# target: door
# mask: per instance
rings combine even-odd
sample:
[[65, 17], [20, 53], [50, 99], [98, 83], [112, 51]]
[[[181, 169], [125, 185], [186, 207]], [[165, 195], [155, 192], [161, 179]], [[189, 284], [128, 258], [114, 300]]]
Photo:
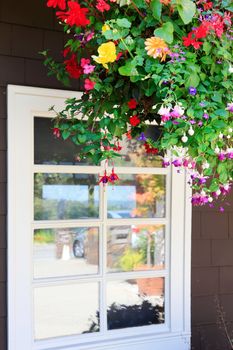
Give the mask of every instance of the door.
[[81, 96], [80, 92], [75, 92], [15, 86], [8, 86], [8, 307], [8, 330], [9, 350], [83, 349], [88, 350], [100, 349], [129, 350], [132, 346], [136, 350], [177, 350], [190, 349], [190, 223], [191, 219], [190, 192], [185, 180], [185, 174], [179, 174], [171, 168], [162, 168], [160, 158], [145, 158], [142, 148], [131, 141], [125, 140], [121, 158], [115, 162], [115, 170], [121, 180], [114, 186], [103, 187], [98, 185], [99, 177], [107, 166], [111, 172], [112, 163], [102, 162], [98, 167], [85, 160], [80, 162], [78, 148], [68, 141], [56, 140], [53, 135], [51, 119], [54, 115], [47, 110], [54, 104], [56, 110], [62, 110], [66, 98]]

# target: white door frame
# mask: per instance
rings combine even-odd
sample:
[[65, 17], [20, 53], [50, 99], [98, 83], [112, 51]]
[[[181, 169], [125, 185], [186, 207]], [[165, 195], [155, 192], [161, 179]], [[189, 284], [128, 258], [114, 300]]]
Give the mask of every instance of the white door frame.
[[32, 269], [32, 238], [30, 234], [32, 229], [33, 205], [30, 192], [33, 188], [32, 165], [33, 154], [32, 139], [33, 116], [54, 116], [48, 110], [51, 105], [56, 105], [56, 110], [63, 109], [65, 99], [81, 95], [77, 92], [8, 85], [8, 92], [8, 350], [24, 350], [71, 349], [89, 350], [100, 349], [127, 350], [133, 348], [137, 350], [151, 349], [162, 350], [190, 350], [190, 273], [191, 251], [191, 206], [190, 202], [191, 192], [186, 182], [185, 174], [178, 174], [174, 168], [171, 172], [171, 185], [172, 191], [170, 199], [171, 221], [170, 256], [170, 285], [171, 285], [168, 315], [169, 320], [164, 327], [157, 331], [151, 331], [128, 333], [121, 332], [117, 335], [101, 338], [89, 337], [89, 341], [79, 341], [78, 336], [61, 338], [38, 342], [33, 342], [32, 312], [33, 308], [32, 287], [33, 274]]

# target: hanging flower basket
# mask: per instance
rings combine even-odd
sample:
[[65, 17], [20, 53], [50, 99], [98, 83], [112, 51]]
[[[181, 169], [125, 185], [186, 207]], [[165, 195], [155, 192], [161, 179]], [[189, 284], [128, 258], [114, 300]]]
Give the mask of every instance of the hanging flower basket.
[[[223, 197], [229, 192], [232, 181], [232, 170], [233, 148], [232, 143], [233, 117], [233, 97], [232, 92], [233, 80], [233, 6], [231, 0], [220, 1], [198, 0], [95, 0], [83, 1], [49, 0], [46, 6], [56, 8], [56, 15], [67, 36], [67, 41], [63, 53], [64, 59], [62, 63], [58, 63], [48, 56], [48, 52], [43, 52], [50, 75], [55, 74], [58, 80], [69, 86], [70, 79], [78, 79], [83, 85], [84, 94], [80, 100], [74, 99], [67, 100], [65, 110], [58, 111], [54, 123], [54, 136], [68, 138], [81, 147], [80, 157], [90, 159], [96, 164], [105, 159], [109, 160], [119, 156], [122, 140], [126, 137], [135, 139], [144, 145], [146, 152], [149, 156], [161, 156], [165, 167], [172, 165], [178, 169], [185, 168], [190, 175], [190, 184], [193, 189], [192, 203], [196, 205], [211, 204], [215, 198]], [[113, 168], [112, 174], [105, 172], [99, 181], [105, 184], [109, 182], [113, 183], [119, 179]], [[157, 138], [145, 136], [148, 123], [156, 125], [159, 130]]]

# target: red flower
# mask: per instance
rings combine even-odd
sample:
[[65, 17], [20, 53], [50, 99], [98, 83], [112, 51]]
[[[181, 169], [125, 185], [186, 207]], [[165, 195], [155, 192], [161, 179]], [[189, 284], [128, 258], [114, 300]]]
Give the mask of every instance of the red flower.
[[194, 35], [196, 34], [194, 32], [190, 32], [187, 37], [182, 37], [184, 46], [188, 47], [188, 46], [192, 45], [195, 49], [199, 49], [200, 47], [203, 43], [204, 42], [197, 41]]
[[58, 7], [62, 10], [65, 10], [66, 6], [66, 0], [48, 0], [47, 3], [47, 7], [51, 7], [55, 8]]
[[205, 11], [209, 10], [213, 7], [213, 3], [211, 2], [207, 3], [203, 3], [203, 7]]
[[96, 83], [87, 78], [86, 80], [85, 78], [84, 85], [85, 90], [90, 91], [88, 90], [93, 90]]
[[135, 116], [130, 117], [130, 121], [129, 121], [132, 126], [138, 126], [136, 125], [140, 124], [140, 120], [137, 115], [133, 115]]
[[203, 22], [195, 31], [195, 38], [198, 39], [204, 38], [208, 35], [211, 28], [211, 23], [204, 21]]
[[144, 146], [147, 154], [151, 154], [155, 155], [158, 154], [158, 149], [151, 146], [147, 143], [145, 143]]
[[110, 9], [110, 5], [108, 4], [107, 3], [105, 0], [97, 0], [97, 4], [96, 7], [100, 12], [109, 11]]
[[129, 130], [126, 134], [127, 139], [130, 140], [132, 139], [131, 130]]
[[76, 55], [74, 54], [73, 53], [70, 59], [65, 61], [65, 68], [67, 72], [68, 72], [70, 77], [73, 78], [78, 79], [83, 72], [82, 68], [78, 65]]
[[120, 51], [117, 55], [116, 61], [117, 61], [122, 57], [123, 53], [121, 52]]
[[130, 101], [128, 101], [128, 105], [129, 109], [135, 109], [137, 105], [137, 101], [134, 99], [130, 99]]
[[57, 17], [63, 21], [67, 24], [71, 26], [75, 25], [77, 26], [81, 26], [85, 27], [86, 26], [90, 23], [89, 19], [87, 19], [86, 15], [88, 11], [88, 9], [86, 8], [81, 8], [80, 4], [77, 2], [72, 1], [68, 1], [68, 5], [69, 9], [67, 12], [56, 12]]
[[60, 129], [56, 127], [54, 128], [53, 129], [53, 134], [55, 137], [60, 138], [61, 132], [60, 134]]
[[70, 47], [66, 47], [63, 51], [63, 56], [65, 59], [70, 52]]

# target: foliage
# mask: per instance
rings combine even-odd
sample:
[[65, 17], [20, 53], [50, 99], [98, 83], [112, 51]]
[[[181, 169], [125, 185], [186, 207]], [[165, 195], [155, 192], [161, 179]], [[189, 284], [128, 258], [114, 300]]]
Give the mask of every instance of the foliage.
[[134, 249], [127, 249], [119, 260], [119, 265], [123, 271], [132, 271], [139, 265], [143, 262], [143, 255], [141, 252], [133, 250]]
[[[233, 64], [233, 34], [232, 25], [233, 9], [231, 0], [220, 1], [188, 0], [95, 0], [83, 1], [49, 0], [47, 5], [60, 8], [56, 13], [68, 37], [64, 52], [64, 62], [60, 64], [55, 62], [44, 51], [45, 63], [49, 69], [49, 73], [54, 75], [67, 86], [70, 78], [83, 80], [84, 94], [80, 100], [74, 99], [67, 100], [65, 109], [56, 115], [54, 133], [58, 137], [69, 138], [76, 144], [83, 147], [79, 157], [88, 157], [97, 164], [102, 160], [118, 157], [121, 147], [119, 142], [126, 136], [135, 138], [144, 145], [147, 154], [163, 156], [165, 166], [173, 166], [187, 169], [191, 177], [193, 192], [192, 203], [198, 205], [211, 203], [214, 199], [229, 192], [232, 181], [232, 168], [233, 150], [232, 146], [233, 114], [232, 84]], [[144, 136], [149, 121], [155, 123], [160, 130], [160, 137], [155, 140]], [[114, 175], [103, 178], [103, 183], [114, 182], [118, 178]]]

